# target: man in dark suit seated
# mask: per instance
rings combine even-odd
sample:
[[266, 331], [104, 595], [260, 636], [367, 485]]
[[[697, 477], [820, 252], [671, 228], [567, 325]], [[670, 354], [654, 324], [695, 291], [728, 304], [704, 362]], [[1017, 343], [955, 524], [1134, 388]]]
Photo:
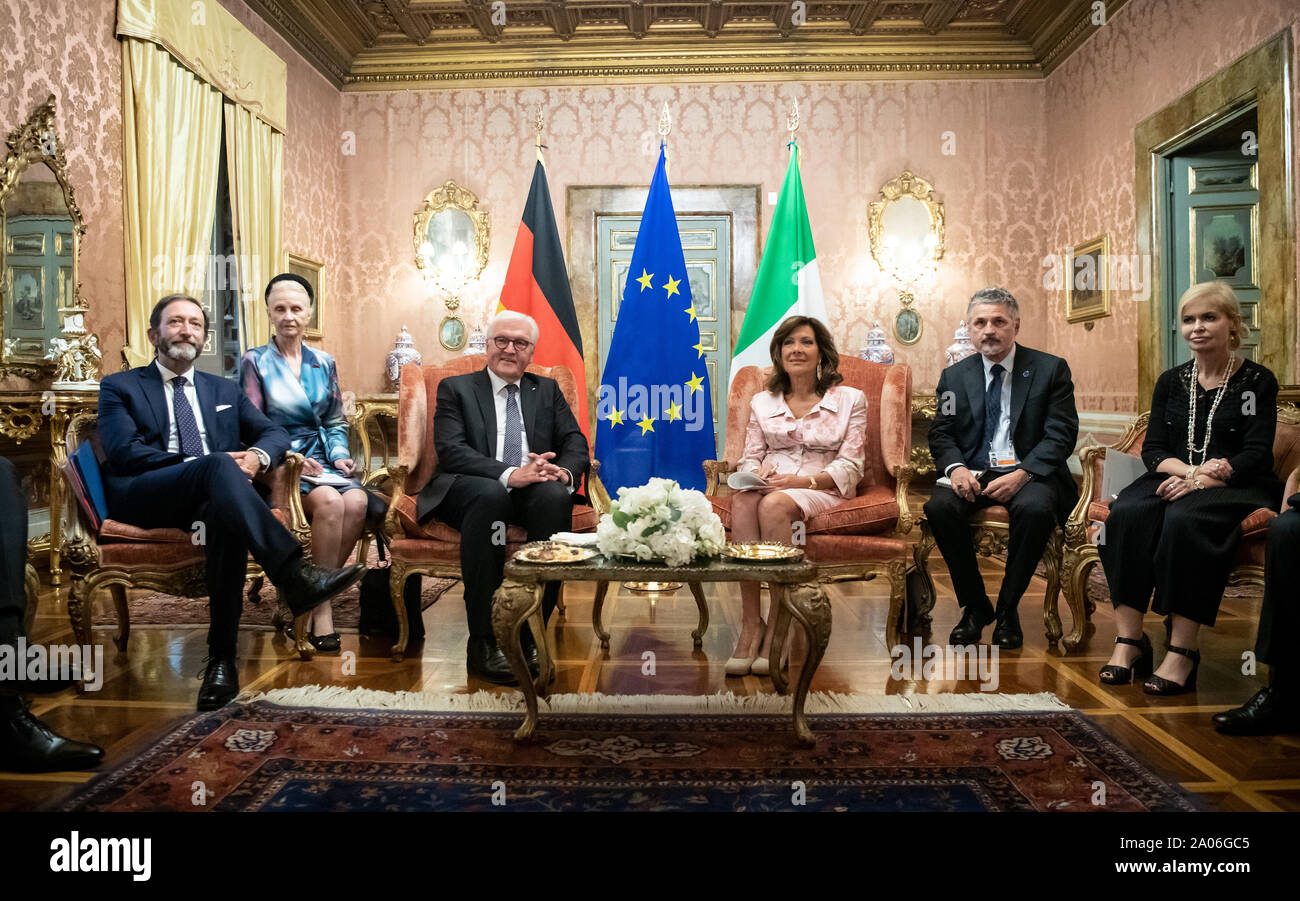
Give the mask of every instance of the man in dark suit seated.
[[[508, 311], [497, 314], [488, 328], [486, 369], [441, 380], [438, 388], [433, 432], [439, 467], [418, 497], [417, 516], [421, 523], [432, 516], [461, 532], [461, 565], [470, 635], [467, 650], [468, 674], [495, 684], [514, 684], [512, 671], [496, 641], [491, 624], [491, 598], [503, 580], [507, 524], [523, 525], [529, 540], [540, 540], [571, 528], [572, 494], [589, 467], [588, 444], [557, 382], [525, 372], [538, 341], [538, 325], [530, 316]], [[543, 596], [543, 615], [548, 618], [558, 595], [558, 585], [551, 584]], [[531, 661], [537, 651], [527, 627], [521, 636]]]
[[[1002, 288], [987, 288], [974, 294], [967, 308], [969, 334], [978, 352], [943, 371], [936, 390], [938, 411], [927, 436], [936, 466], [952, 485], [938, 485], [924, 507], [928, 524], [948, 568], [963, 615], [949, 642], [960, 646], [979, 642], [984, 626], [996, 620], [992, 642], [1007, 651], [1021, 647], [1023, 639], [1017, 608], [1056, 524], [1063, 524], [1077, 499], [1077, 488], [1066, 464], [1076, 445], [1078, 424], [1071, 373], [1064, 359], [1016, 344], [1021, 319], [1015, 298]], [[975, 511], [993, 504], [1007, 507], [1010, 522], [1006, 569], [995, 609], [988, 599], [973, 546], [969, 518]]]
[[[73, 684], [61, 674], [51, 674], [47, 679], [33, 680], [15, 666], [10, 678], [8, 666], [0, 677], [0, 770], [39, 772], [88, 769], [98, 766], [104, 753], [98, 746], [63, 738], [30, 713], [21, 693], [43, 694], [61, 690]], [[17, 664], [20, 638], [25, 637], [26, 594], [25, 579], [28, 527], [25, 499], [15, 467], [9, 460], [0, 457], [0, 647], [3, 655]]]
[[193, 363], [208, 333], [207, 315], [195, 298], [171, 294], [154, 305], [148, 334], [156, 350], [155, 360], [144, 366], [107, 376], [101, 383], [97, 427], [105, 457], [105, 492], [111, 518], [144, 528], [172, 527], [203, 532], [195, 541], [204, 545], [210, 607], [209, 656], [198, 698], [199, 711], [220, 708], [237, 695], [236, 645], [248, 556], [251, 552], [295, 616], [301, 616], [354, 583], [364, 572], [363, 564], [333, 570], [315, 566], [303, 557], [301, 545], [273, 514], [251, 480], [280, 462], [289, 446], [288, 433], [265, 417], [233, 382], [194, 370]]

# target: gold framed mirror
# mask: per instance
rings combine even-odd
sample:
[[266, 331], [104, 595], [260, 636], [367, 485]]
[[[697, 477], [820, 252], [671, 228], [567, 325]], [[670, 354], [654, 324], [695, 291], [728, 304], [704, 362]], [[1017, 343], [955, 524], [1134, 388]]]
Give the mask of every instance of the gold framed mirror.
[[[449, 180], [428, 194], [414, 214], [413, 237], [417, 265], [429, 279], [454, 298], [465, 285], [479, 277], [487, 264], [490, 239], [490, 223], [487, 211], [478, 209], [478, 198], [474, 193]], [[460, 302], [448, 300], [448, 310], [455, 310]]]
[[943, 203], [933, 197], [933, 184], [905, 169], [901, 175], [886, 182], [880, 191], [880, 198], [868, 204], [868, 218], [870, 251], [880, 269], [899, 284], [900, 308], [894, 318], [894, 335], [901, 344], [910, 345], [919, 341], [923, 327], [922, 315], [915, 307], [914, 290], [917, 284], [933, 274], [936, 261], [942, 258], [945, 247], [945, 215]]
[[79, 287], [79, 258], [85, 225], [68, 176], [63, 146], [54, 126], [55, 98], [52, 94], [24, 123], [7, 136], [8, 150], [0, 177], [0, 376], [12, 373], [33, 381], [52, 373], [56, 388], [97, 385], [101, 355], [96, 337], [85, 331], [84, 316], [87, 308]]

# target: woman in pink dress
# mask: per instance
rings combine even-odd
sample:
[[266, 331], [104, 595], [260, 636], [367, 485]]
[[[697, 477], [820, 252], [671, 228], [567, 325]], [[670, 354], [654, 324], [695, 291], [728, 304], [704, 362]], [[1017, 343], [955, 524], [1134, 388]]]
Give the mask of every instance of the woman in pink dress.
[[[858, 389], [840, 384], [844, 379], [838, 370], [839, 356], [826, 325], [811, 316], [788, 317], [776, 328], [769, 349], [774, 368], [765, 392], [756, 393], [751, 400], [744, 453], [737, 470], [753, 472], [767, 481], [765, 487], [732, 494], [732, 540], [739, 543], [762, 540], [791, 544], [796, 525], [853, 497], [864, 470], [867, 411], [865, 394]], [[734, 654], [726, 663], [726, 675], [769, 674], [768, 656], [776, 617], [765, 624], [761, 618], [759, 582], [741, 582], [742, 629]]]

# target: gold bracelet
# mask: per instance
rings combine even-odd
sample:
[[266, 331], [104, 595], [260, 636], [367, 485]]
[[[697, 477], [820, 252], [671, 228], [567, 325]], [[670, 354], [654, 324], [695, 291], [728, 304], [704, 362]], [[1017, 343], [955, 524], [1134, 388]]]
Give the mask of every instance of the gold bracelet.
[[814, 490], [818, 490], [818, 487], [815, 474], [810, 477], [810, 488]]

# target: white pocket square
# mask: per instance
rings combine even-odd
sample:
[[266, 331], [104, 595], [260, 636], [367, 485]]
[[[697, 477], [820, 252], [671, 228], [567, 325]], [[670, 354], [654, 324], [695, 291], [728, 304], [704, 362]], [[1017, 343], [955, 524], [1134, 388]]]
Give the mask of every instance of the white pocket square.
[[232, 405], [228, 404], [224, 404], [216, 406], [216, 412], [221, 412], [225, 410], [230, 409]]

